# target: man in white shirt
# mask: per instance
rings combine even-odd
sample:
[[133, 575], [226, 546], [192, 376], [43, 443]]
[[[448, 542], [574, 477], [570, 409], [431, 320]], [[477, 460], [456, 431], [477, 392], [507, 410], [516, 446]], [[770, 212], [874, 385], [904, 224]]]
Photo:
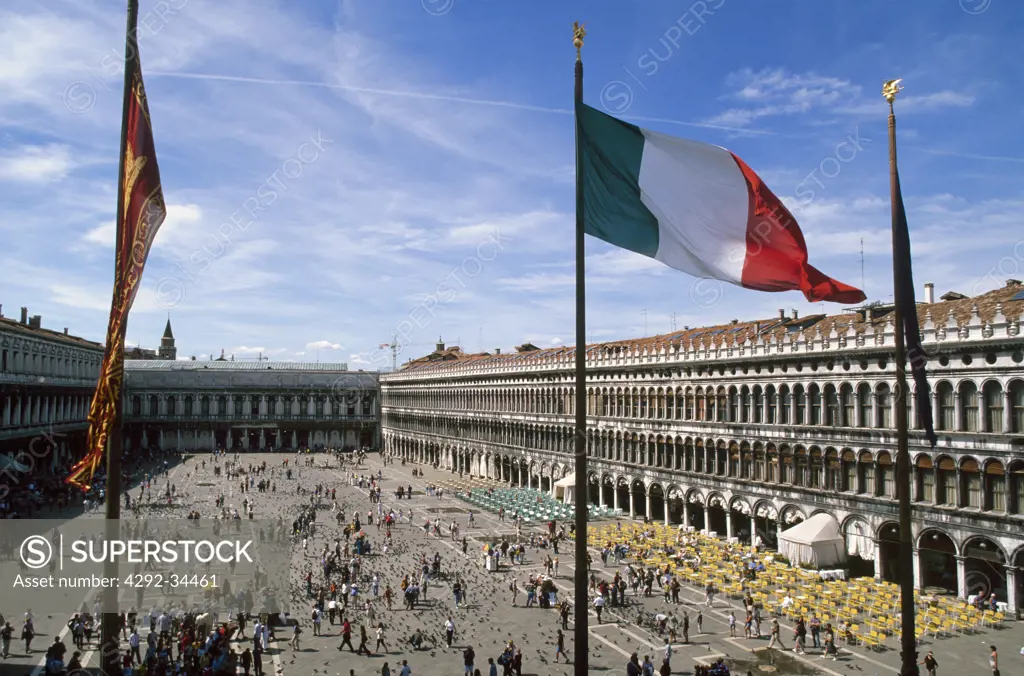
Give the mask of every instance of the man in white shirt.
[[455, 626], [450, 616], [445, 623], [446, 641], [447, 647], [451, 649], [453, 641], [455, 630]]

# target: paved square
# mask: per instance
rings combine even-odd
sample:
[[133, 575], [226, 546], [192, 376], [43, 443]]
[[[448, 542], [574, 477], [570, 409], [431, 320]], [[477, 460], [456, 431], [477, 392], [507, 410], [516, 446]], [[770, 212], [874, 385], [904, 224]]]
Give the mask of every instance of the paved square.
[[[523, 674], [569, 674], [572, 667], [555, 663], [555, 641], [560, 622], [557, 609], [525, 608], [525, 592], [518, 595], [519, 606], [511, 605], [510, 583], [514, 577], [522, 591], [529, 576], [541, 573], [550, 550], [528, 547], [525, 563], [491, 573], [484, 570], [480, 553], [485, 543], [516, 539], [514, 525], [453, 496], [454, 487], [471, 485], [482, 491], [488, 482], [419, 466], [383, 465], [375, 454], [353, 471], [366, 477], [382, 472], [382, 505], [407, 517], [393, 529], [393, 546], [383, 555], [384, 529], [363, 525], [375, 553], [363, 559], [360, 599], [373, 598], [374, 623], [383, 622], [388, 652], [367, 657], [339, 650], [339, 626], [324, 621], [322, 636], [313, 636], [311, 619], [312, 599], [306, 596], [305, 575], [312, 572], [315, 587], [320, 577], [318, 553], [341, 537], [341, 527], [329, 506], [318, 511], [316, 533], [305, 552], [297, 541], [290, 570], [291, 614], [303, 627], [298, 651], [287, 646], [289, 635], [281, 629], [263, 663], [266, 673], [341, 676], [379, 673], [385, 661], [396, 676], [407, 659], [413, 674], [463, 674], [463, 649], [471, 645], [476, 653], [475, 666], [487, 675], [487, 658], [497, 658], [509, 639], [523, 652]], [[768, 639], [730, 638], [727, 618], [731, 609], [737, 614], [737, 635], [744, 634], [741, 599], [719, 597], [709, 609], [699, 586], [682, 585], [681, 608], [665, 602], [657, 588], [650, 597], [627, 595], [627, 608], [605, 608], [600, 625], [591, 609], [591, 669], [622, 673], [629, 654], [651, 655], [656, 668], [662, 663], [665, 641], [650, 626], [636, 626], [637, 612], [703, 614], [703, 634], [691, 623], [690, 644], [673, 644], [672, 673], [692, 673], [695, 664], [708, 664], [722, 656], [735, 673], [840, 674], [863, 673], [898, 674], [898, 649], [873, 652], [862, 647], [841, 645], [838, 661], [823, 660], [818, 649], [803, 655], [767, 649]], [[207, 520], [219, 512], [213, 501], [223, 493], [227, 508], [240, 508], [245, 497], [255, 501], [256, 519], [281, 518], [289, 527], [317, 485], [337, 491], [337, 501], [349, 521], [357, 511], [365, 525], [367, 511], [377, 512], [366, 491], [350, 484], [351, 469], [345, 469], [330, 455], [243, 454], [238, 458], [242, 468], [266, 462], [276, 491], [240, 493], [240, 481], [214, 476], [211, 455], [196, 455], [169, 472], [182, 497], [171, 511], [182, 516], [195, 508]], [[1024, 631], [1017, 622], [948, 638], [925, 637], [921, 651], [934, 650], [942, 673], [987, 674], [988, 645], [999, 647], [1002, 674], [1024, 673]], [[41, 652], [65, 626], [68, 616], [37, 616], [34, 654], [26, 656], [18, 637], [23, 610], [0, 601], [0, 610], [15, 627], [14, 654], [0, 663], [1, 674], [41, 676]], [[403, 575], [417, 576], [421, 557], [432, 560], [436, 553], [441, 558], [442, 580], [431, 582], [416, 610], [405, 610], [399, 585]], [[561, 546], [555, 584], [560, 598], [571, 595], [575, 565], [570, 541]], [[393, 610], [387, 611], [382, 596], [373, 597], [370, 581], [377, 574], [381, 596], [387, 584], [396, 592]], [[623, 567], [602, 566], [595, 548], [593, 573], [606, 580]], [[447, 534], [453, 520], [467, 539], [468, 556]], [[366, 613], [352, 606], [353, 640], [358, 647], [359, 624], [367, 621]], [[468, 600], [456, 609], [451, 587], [457, 575]], [[423, 533], [424, 519], [441, 520], [443, 538]], [[445, 646], [445, 622], [450, 617], [457, 628], [452, 649]], [[413, 651], [407, 639], [417, 630], [424, 632], [425, 649]], [[395, 489], [412, 485], [413, 499], [396, 500]], [[791, 625], [782, 621], [783, 644], [792, 648]], [[564, 642], [568, 655], [573, 656], [571, 615]], [[99, 656], [88, 650], [83, 661], [86, 668], [96, 668]], [[443, 498], [426, 494], [426, 486], [446, 486]], [[294, 477], [286, 479], [282, 464], [287, 458]], [[368, 627], [369, 649], [374, 649], [375, 632]], [[523, 540], [539, 528], [524, 527]], [[155, 491], [162, 493], [165, 479], [159, 479]], [[474, 510], [475, 524], [469, 524], [469, 511]]]

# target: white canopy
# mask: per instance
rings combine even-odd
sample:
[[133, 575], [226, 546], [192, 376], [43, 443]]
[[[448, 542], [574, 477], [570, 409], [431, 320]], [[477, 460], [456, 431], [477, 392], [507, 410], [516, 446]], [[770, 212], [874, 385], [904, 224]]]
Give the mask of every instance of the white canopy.
[[810, 564], [818, 568], [827, 568], [846, 563], [846, 542], [835, 519], [828, 514], [820, 513], [801, 523], [782, 532], [779, 543], [779, 553], [790, 561], [793, 565]]
[[559, 498], [566, 504], [570, 504], [574, 502], [575, 479], [575, 473], [571, 473], [554, 483], [556, 501]]

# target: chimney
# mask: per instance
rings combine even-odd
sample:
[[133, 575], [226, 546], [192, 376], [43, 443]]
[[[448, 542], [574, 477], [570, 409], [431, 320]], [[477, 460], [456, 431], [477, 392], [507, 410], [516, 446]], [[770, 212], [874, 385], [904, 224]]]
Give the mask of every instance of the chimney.
[[66, 327], [64, 327], [63, 331], [64, 335], [68, 335], [68, 328]]
[[934, 297], [934, 284], [929, 282], [924, 284], [924, 302], [927, 304], [932, 304], [935, 302]]
[[760, 332], [761, 326], [760, 322], [755, 322], [754, 327], [754, 329], [755, 333], [759, 334]]
[[[1015, 287], [1021, 286], [1022, 282], [1020, 280], [1009, 278], [1006, 282], [1006, 287], [1010, 288]], [[2, 316], [2, 313], [0, 313], [0, 316]]]
[[439, 337], [438, 341], [435, 347], [436, 347], [436, 352], [443, 352], [445, 349], [445, 345], [441, 338]]
[[2, 309], [2, 304], [0, 304], [0, 318], [4, 317], [3, 316]]
[[867, 307], [865, 310], [865, 317], [867, 321], [872, 321], [874, 317], [874, 308], [872, 307]]
[[796, 309], [792, 309], [792, 316], [793, 320], [799, 319], [798, 318], [798, 312]]
[[781, 309], [778, 309], [778, 318], [781, 320], [785, 319], [785, 313], [784, 309], [779, 308]]
[[495, 354], [497, 355], [501, 355], [501, 348], [496, 348], [495, 350]]
[[28, 307], [21, 307], [21, 315], [20, 324], [28, 324]]
[[738, 319], [732, 319], [731, 321], [731, 325], [737, 325], [738, 323]]
[[30, 327], [37, 329], [41, 328], [41, 315], [35, 315], [30, 318], [29, 323]]

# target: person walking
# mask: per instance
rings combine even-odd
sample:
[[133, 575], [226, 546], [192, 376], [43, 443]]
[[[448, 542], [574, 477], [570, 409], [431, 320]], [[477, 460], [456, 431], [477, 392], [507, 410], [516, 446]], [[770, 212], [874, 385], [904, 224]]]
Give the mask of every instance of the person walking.
[[312, 614], [313, 636], [319, 636], [321, 632], [320, 631], [322, 618], [321, 617], [321, 613], [318, 607], [314, 606], [312, 609]]
[[569, 663], [569, 658], [565, 652], [564, 643], [564, 635], [562, 630], [558, 628], [556, 638], [556, 647], [555, 662], [558, 663], [560, 656], [565, 658], [566, 665]]
[[682, 627], [683, 643], [688, 645], [689, 641], [689, 630], [690, 620], [688, 612], [684, 611], [682, 623]]
[[698, 608], [698, 613], [695, 619], [697, 628], [698, 635], [703, 634], [703, 630], [702, 626], [703, 622], [703, 617], [702, 610]]
[[730, 634], [730, 637], [736, 637], [736, 619], [734, 611], [730, 610], [728, 618], [728, 622]]
[[13, 628], [9, 622], [4, 622], [4, 626], [0, 631], [0, 652], [3, 658], [7, 658], [10, 654], [10, 645], [13, 634]]
[[383, 623], [379, 623], [376, 629], [376, 637], [375, 652], [381, 652], [382, 645], [384, 649], [383, 653], [387, 653], [388, 649], [385, 640], [385, 629]]
[[932, 651], [928, 651], [921, 663], [925, 668], [928, 673], [928, 676], [936, 676], [938, 663]]
[[339, 652], [347, 645], [352, 653], [356, 651], [351, 641], [351, 625], [347, 617], [342, 619], [342, 630], [341, 628], [342, 641], [338, 648]]
[[475, 652], [471, 646], [467, 646], [463, 652], [464, 666], [464, 672], [465, 676], [472, 676], [474, 667]]
[[368, 637], [366, 627], [365, 625], [360, 625], [360, 644], [355, 654], [365, 654], [370, 657], [372, 654], [369, 650], [367, 645]]
[[299, 640], [299, 636], [301, 632], [301, 629], [297, 623], [293, 629], [293, 633], [289, 643], [293, 650], [297, 651], [300, 649]]
[[1000, 676], [999, 663], [997, 649], [994, 645], [990, 646], [989, 665], [992, 671], [992, 676]]
[[452, 647], [455, 631], [455, 626], [450, 616], [445, 623], [446, 644], [448, 648]]
[[769, 649], [773, 647], [777, 644], [783, 651], [785, 648], [781, 642], [780, 627], [777, 618], [772, 617], [771, 626], [771, 638], [768, 647]]

